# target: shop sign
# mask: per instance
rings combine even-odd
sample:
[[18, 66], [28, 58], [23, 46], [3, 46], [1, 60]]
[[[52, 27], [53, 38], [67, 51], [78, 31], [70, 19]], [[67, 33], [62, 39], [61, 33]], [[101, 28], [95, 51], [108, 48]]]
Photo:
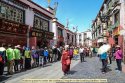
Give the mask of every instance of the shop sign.
[[21, 34], [19, 35], [26, 35], [27, 33], [28, 26], [23, 24], [18, 24], [20, 23], [13, 22], [6, 20], [0, 19], [0, 25], [1, 23], [0, 32], [5, 33], [17, 34], [17, 35]]

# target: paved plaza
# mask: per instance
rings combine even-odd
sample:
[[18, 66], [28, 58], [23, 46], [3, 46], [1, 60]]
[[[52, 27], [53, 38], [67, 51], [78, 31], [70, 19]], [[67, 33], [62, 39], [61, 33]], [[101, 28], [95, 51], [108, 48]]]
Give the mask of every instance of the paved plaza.
[[43, 68], [39, 68], [41, 67], [36, 68], [23, 72], [15, 74], [12, 76], [8, 76], [4, 75], [4, 77], [2, 78], [4, 78], [2, 82], [9, 83], [28, 83], [30, 82], [25, 82], [21, 80], [28, 79], [61, 79], [59, 78], [64, 79], [107, 79], [108, 83], [125, 83], [125, 78], [124, 80], [125, 74], [124, 72], [122, 72], [120, 73], [115, 70], [116, 66], [115, 60], [111, 65], [108, 65], [108, 69], [109, 68], [107, 73], [106, 74], [102, 74], [101, 71], [101, 62], [100, 62], [98, 57], [94, 57], [90, 58], [88, 57], [84, 60], [86, 61], [81, 63], [78, 59], [77, 61], [73, 60], [72, 61], [71, 70], [69, 75], [65, 76], [63, 74], [61, 70], [61, 65], [60, 61], [58, 62], [53, 63], [49, 64], [45, 67]]

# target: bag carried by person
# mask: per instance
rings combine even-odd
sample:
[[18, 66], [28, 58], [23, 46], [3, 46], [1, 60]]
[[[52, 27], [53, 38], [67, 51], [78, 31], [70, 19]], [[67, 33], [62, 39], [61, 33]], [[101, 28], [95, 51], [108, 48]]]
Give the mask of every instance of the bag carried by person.
[[3, 62], [3, 59], [1, 54], [0, 57], [0, 62]]
[[38, 54], [36, 52], [34, 55], [33, 53], [33, 58], [38, 58]]

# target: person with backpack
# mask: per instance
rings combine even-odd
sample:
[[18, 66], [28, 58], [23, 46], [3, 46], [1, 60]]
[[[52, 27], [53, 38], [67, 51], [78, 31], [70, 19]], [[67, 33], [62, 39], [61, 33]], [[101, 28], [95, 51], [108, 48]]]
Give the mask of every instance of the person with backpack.
[[5, 58], [6, 53], [5, 55], [6, 52], [4, 51], [6, 50], [3, 46], [3, 44], [0, 48], [0, 76], [2, 76], [4, 71]]

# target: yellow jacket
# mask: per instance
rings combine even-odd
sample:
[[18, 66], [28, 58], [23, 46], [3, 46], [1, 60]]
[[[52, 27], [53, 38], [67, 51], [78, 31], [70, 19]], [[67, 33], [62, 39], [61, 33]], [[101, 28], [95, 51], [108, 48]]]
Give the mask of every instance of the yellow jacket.
[[74, 55], [78, 55], [78, 50], [76, 49], [74, 49], [73, 53]]

